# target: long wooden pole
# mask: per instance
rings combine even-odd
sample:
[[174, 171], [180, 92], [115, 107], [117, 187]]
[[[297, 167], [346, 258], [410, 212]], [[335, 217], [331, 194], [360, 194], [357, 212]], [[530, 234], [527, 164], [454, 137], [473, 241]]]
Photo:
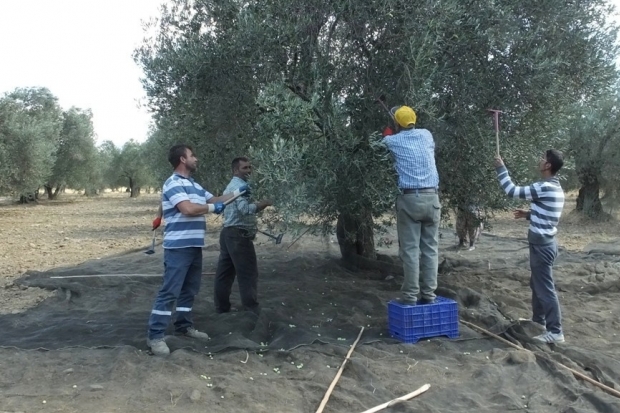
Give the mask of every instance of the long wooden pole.
[[[498, 157], [500, 156], [500, 152], [499, 137], [499, 129], [497, 125], [496, 130], [496, 153]], [[498, 122], [498, 113], [495, 113], [496, 121], [496, 126]]]
[[288, 246], [286, 250], [288, 251], [296, 242], [310, 230], [310, 228], [308, 228], [300, 235]]
[[511, 342], [476, 325], [460, 319], [460, 322], [467, 326], [477, 330], [494, 338], [508, 345], [517, 349], [526, 351], [553, 363], [571, 372], [576, 377], [586, 381], [603, 390], [609, 394], [614, 396], [620, 398], [620, 391], [614, 389], [599, 382], [580, 372], [568, 367], [563, 364], [544, 355], [535, 353], [532, 351], [521, 346], [519, 346]]
[[162, 277], [162, 273], [158, 274], [101, 274], [83, 275], [61, 276], [52, 276], [48, 278], [52, 279], [68, 279], [91, 278], [115, 277], [161, 277]]
[[499, 157], [500, 155], [499, 133], [499, 113], [501, 113], [501, 111], [500, 110], [492, 109], [488, 109], [488, 111], [493, 113], [494, 117], [494, 124], [496, 135], [496, 156]]
[[362, 327], [354, 344], [352, 345], [335, 377], [329, 387], [320, 405], [316, 412], [317, 413], [321, 413], [325, 407], [334, 388], [338, 381], [341, 376], [345, 366], [350, 357], [359, 341], [364, 331], [364, 327]]
[[[72, 279], [87, 278], [118, 277], [118, 278], [123, 277], [160, 277], [164, 276], [160, 273], [156, 274], [100, 274], [84, 275], [62, 276], [52, 276], [48, 278], [53, 279]], [[215, 275], [215, 272], [205, 272], [207, 273], [202, 273], [202, 275]]]
[[431, 386], [430, 384], [426, 384], [421, 387], [415, 391], [404, 396], [399, 397], [370, 409], [361, 413], [375, 413], [388, 407], [390, 407], [400, 402], [409, 400], [427, 391]]
[[228, 205], [233, 202], [238, 198], [246, 193], [246, 191], [243, 191], [238, 194], [232, 197], [223, 203], [226, 205]]

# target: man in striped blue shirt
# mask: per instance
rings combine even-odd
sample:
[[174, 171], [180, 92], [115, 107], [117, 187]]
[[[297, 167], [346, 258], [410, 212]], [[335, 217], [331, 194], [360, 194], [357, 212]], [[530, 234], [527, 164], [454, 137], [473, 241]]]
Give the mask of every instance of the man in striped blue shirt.
[[435, 162], [435, 144], [431, 132], [425, 129], [415, 129], [416, 115], [412, 108], [405, 106], [392, 108], [391, 113], [396, 124], [397, 133], [385, 137], [383, 141], [393, 155], [398, 176], [398, 183], [402, 193], [398, 196], [396, 204], [397, 214], [397, 226], [399, 242], [399, 253], [404, 269], [404, 281], [401, 289], [402, 297], [399, 301], [406, 305], [416, 305], [420, 294], [420, 304], [429, 304], [434, 302], [436, 297], [438, 262], [438, 234], [441, 210], [438, 194], [439, 178]]
[[225, 206], [224, 202], [244, 191], [248, 192], [248, 186], [241, 187], [233, 193], [219, 197], [215, 197], [203, 188], [190, 177], [197, 168], [197, 159], [191, 146], [181, 144], [170, 147], [168, 159], [174, 169], [174, 173], [164, 182], [161, 205], [165, 224], [163, 245], [164, 253], [164, 270], [163, 281], [150, 314], [147, 344], [155, 355], [168, 355], [170, 351], [165, 341], [165, 333], [170, 321], [175, 300], [177, 316], [174, 324], [176, 332], [197, 339], [209, 339], [208, 335], [194, 328], [191, 314], [194, 298], [200, 287], [202, 272], [202, 251], [206, 229], [206, 220], [204, 215], [208, 213], [223, 213]]
[[517, 209], [514, 213], [515, 219], [524, 218], [530, 221], [528, 236], [530, 255], [530, 266], [531, 272], [530, 285], [532, 292], [532, 305], [533, 315], [532, 320], [546, 328], [546, 333], [535, 337], [536, 340], [547, 343], [565, 342], [561, 322], [561, 311], [553, 277], [553, 265], [558, 253], [558, 247], [556, 237], [558, 224], [564, 204], [564, 193], [556, 175], [563, 165], [563, 156], [561, 152], [554, 149], [546, 151], [540, 160], [538, 167], [543, 180], [527, 186], [518, 186], [514, 185], [500, 156], [495, 158], [495, 165], [498, 178], [501, 186], [509, 197], [531, 201], [530, 210]]

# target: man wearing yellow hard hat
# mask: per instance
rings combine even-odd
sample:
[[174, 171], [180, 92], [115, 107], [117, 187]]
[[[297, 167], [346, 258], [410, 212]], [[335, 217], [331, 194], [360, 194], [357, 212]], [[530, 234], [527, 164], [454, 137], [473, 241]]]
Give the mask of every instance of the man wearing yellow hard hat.
[[407, 106], [398, 106], [390, 110], [396, 129], [396, 134], [384, 136], [384, 142], [393, 155], [398, 176], [398, 183], [401, 193], [396, 200], [398, 234], [400, 250], [399, 254], [403, 264], [405, 277], [401, 290], [402, 296], [398, 301], [405, 305], [431, 304], [435, 302], [437, 284], [439, 225], [441, 214], [441, 206], [438, 195], [439, 178], [435, 162], [435, 144], [431, 131], [416, 128], [417, 117], [414, 110]]

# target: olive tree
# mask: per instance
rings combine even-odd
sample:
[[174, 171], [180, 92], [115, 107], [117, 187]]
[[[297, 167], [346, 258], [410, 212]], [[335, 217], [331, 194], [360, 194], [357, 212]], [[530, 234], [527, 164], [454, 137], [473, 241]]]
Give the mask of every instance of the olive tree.
[[56, 158], [51, 174], [44, 185], [49, 199], [55, 199], [62, 188], [69, 187], [76, 189], [87, 189], [94, 178], [92, 175], [97, 173], [95, 138], [91, 111], [73, 107], [63, 113], [63, 122], [59, 137]]
[[617, 192], [620, 187], [620, 98], [616, 91], [610, 91], [608, 95], [593, 101], [579, 103], [575, 108], [564, 129], [567, 138], [569, 150], [575, 162], [575, 170], [580, 186], [576, 205], [576, 209], [591, 218], [600, 218], [604, 212], [599, 193], [604, 190], [607, 197], [613, 201], [617, 196]]
[[555, 132], [568, 107], [612, 83], [615, 76], [615, 31], [606, 20], [610, 8], [601, 0], [568, 3], [559, 0], [492, 3], [451, 0], [432, 1], [372, 0], [361, 2], [338, 0], [191, 1], [177, 0], [164, 9], [155, 34], [135, 54], [145, 73], [144, 85], [159, 128], [169, 137], [188, 139], [197, 144], [199, 157], [207, 159], [212, 180], [229, 172], [226, 160], [244, 151], [252, 153], [258, 168], [254, 185], [275, 200], [279, 214], [286, 223], [309, 222], [327, 230], [335, 220], [343, 257], [365, 262], [375, 257], [373, 230], [378, 218], [391, 209], [397, 189], [393, 169], [377, 134], [389, 119], [375, 101], [379, 95], [386, 94], [389, 105], [408, 104], [418, 112], [418, 126], [431, 130], [436, 140], [442, 202], [449, 207], [468, 202], [471, 193], [483, 207], [501, 207], [507, 204], [496, 186], [491, 165], [495, 140], [489, 108], [502, 109], [502, 152], [517, 178], [526, 174], [525, 162], [556, 141]]
[[62, 126], [62, 110], [57, 102], [57, 98], [46, 88], [19, 88], [0, 99], [0, 166], [2, 170], [0, 181], [0, 191], [14, 195], [19, 195], [23, 201], [27, 201], [38, 189], [51, 176], [56, 157]]

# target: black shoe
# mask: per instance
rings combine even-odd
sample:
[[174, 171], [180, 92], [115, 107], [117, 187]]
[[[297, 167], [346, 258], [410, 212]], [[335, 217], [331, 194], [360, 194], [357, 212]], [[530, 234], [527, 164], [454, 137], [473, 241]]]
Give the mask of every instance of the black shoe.
[[[238, 311], [251, 312], [257, 315], [257, 316], [260, 315], [261, 309], [259, 305], [258, 304], [252, 307], [244, 306], [243, 306], [238, 309]], [[234, 308], [233, 311], [236, 311]]]
[[436, 301], [435, 299], [431, 299], [421, 298], [418, 302], [419, 304], [424, 305], [432, 304], [436, 303]]
[[235, 307], [231, 307], [227, 309], [224, 309], [216, 308], [216, 313], [221, 314], [233, 312], [238, 312], [239, 310], [239, 309]]

